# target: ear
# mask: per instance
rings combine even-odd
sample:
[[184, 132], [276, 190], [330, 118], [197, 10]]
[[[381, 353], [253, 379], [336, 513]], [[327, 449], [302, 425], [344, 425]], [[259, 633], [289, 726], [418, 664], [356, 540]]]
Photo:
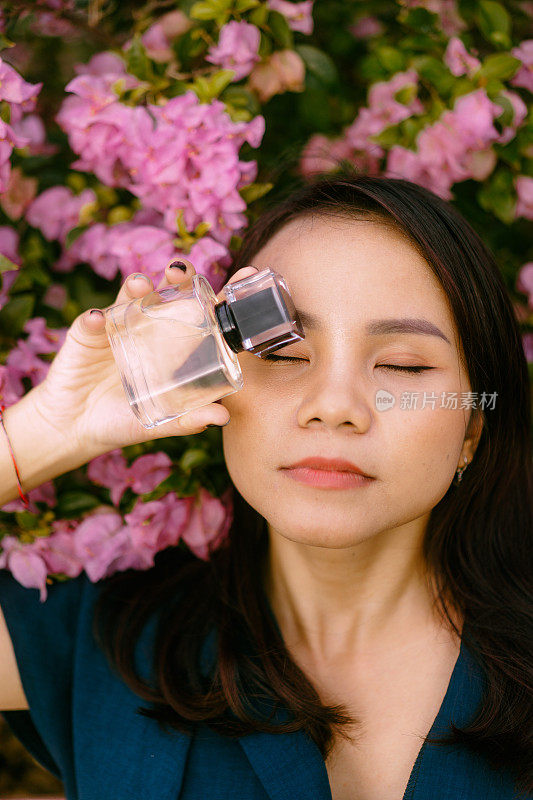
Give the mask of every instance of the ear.
[[468, 422], [464, 441], [458, 466], [464, 466], [464, 456], [466, 456], [469, 464], [474, 456], [485, 424], [484, 413], [480, 408], [473, 408]]

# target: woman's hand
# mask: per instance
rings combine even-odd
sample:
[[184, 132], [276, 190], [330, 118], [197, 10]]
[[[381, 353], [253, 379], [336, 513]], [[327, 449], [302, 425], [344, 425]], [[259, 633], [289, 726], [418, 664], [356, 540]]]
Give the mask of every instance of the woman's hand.
[[[229, 418], [227, 410], [216, 402], [195, 409], [175, 419], [150, 429], [144, 428], [138, 420], [128, 402], [105, 329], [105, 318], [103, 314], [89, 310], [76, 318], [67, 332], [66, 339], [51, 364], [45, 379], [30, 391], [35, 394], [33, 407], [62, 437], [70, 437], [70, 442], [87, 461], [98, 455], [120, 447], [165, 437], [198, 433], [208, 424], [225, 425]], [[122, 286], [113, 305], [141, 297], [155, 290], [149, 278], [129, 276]], [[180, 261], [188, 267], [185, 273], [178, 267], [167, 266], [163, 280], [157, 286], [158, 290], [170, 285], [189, 285], [195, 270], [192, 264], [180, 257]], [[245, 267], [234, 273], [229, 284], [258, 272], [254, 267]], [[222, 291], [218, 296], [218, 301], [226, 299]]]

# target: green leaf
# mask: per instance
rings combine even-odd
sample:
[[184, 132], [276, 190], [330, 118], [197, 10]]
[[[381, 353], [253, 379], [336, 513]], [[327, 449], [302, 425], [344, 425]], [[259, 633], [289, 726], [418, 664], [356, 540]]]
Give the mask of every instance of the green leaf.
[[440, 94], [447, 95], [453, 88], [456, 79], [441, 61], [431, 56], [421, 56], [413, 59], [412, 65], [419, 75], [435, 87]]
[[274, 185], [273, 183], [253, 183], [238, 190], [240, 195], [248, 205], [267, 194], [272, 189]]
[[272, 36], [277, 44], [278, 44], [285, 49], [293, 49], [293, 35], [286, 19], [282, 14], [276, 11], [271, 11], [268, 18], [268, 23]]
[[69, 230], [66, 236], [65, 241], [65, 248], [68, 249], [81, 234], [88, 229], [89, 226], [85, 225], [81, 226], [78, 226]]
[[24, 293], [11, 298], [0, 310], [0, 329], [5, 335], [15, 338], [20, 335], [26, 322], [32, 317], [35, 304], [35, 296], [31, 293]]
[[478, 71], [476, 77], [481, 76], [487, 79], [498, 79], [504, 81], [514, 76], [521, 64], [520, 60], [507, 53], [496, 53], [486, 57], [481, 67]]
[[509, 224], [514, 221], [516, 202], [516, 193], [513, 184], [513, 177], [511, 171], [504, 167], [499, 167], [481, 187], [477, 194], [478, 201], [484, 210], [492, 213], [505, 224]]
[[29, 269], [19, 269], [14, 281], [10, 289], [10, 295], [13, 296], [18, 292], [27, 291], [33, 289], [33, 282], [29, 273]]
[[386, 128], [378, 134], [372, 135], [368, 138], [373, 142], [377, 143], [386, 149], [390, 149], [394, 145], [399, 143], [398, 126], [394, 125]]
[[422, 7], [418, 7], [409, 10], [404, 19], [400, 20], [408, 27], [420, 33], [427, 33], [435, 31], [437, 29], [439, 21], [439, 15], [428, 10]]
[[510, 126], [513, 122], [515, 113], [513, 105], [509, 99], [509, 98], [499, 93], [494, 99], [494, 102], [498, 105], [502, 107], [502, 113], [496, 118], [500, 124], [504, 127]]
[[511, 37], [511, 16], [502, 4], [493, 0], [480, 0], [478, 4], [477, 22], [482, 33], [487, 40], [497, 46], [508, 49], [512, 46]]
[[19, 265], [15, 264], [4, 255], [0, 253], [0, 274], [7, 271], [19, 269]]
[[230, 105], [236, 109], [246, 109], [253, 117], [260, 113], [261, 108], [256, 96], [242, 85], [237, 86], [233, 85], [229, 85], [223, 92], [220, 97], [226, 104]]
[[268, 7], [266, 3], [262, 3], [253, 10], [248, 17], [247, 21], [252, 24], [261, 29], [267, 22], [269, 11]]
[[130, 46], [126, 53], [126, 61], [127, 71], [143, 81], [151, 81], [155, 78], [152, 67], [141, 39], [140, 34], [135, 34], [133, 38]]
[[396, 48], [387, 45], [383, 45], [376, 48], [375, 53], [380, 63], [388, 72], [393, 73], [403, 70], [406, 65], [405, 57], [403, 53]]
[[208, 464], [211, 460], [210, 454], [205, 449], [197, 448], [191, 448], [184, 453], [179, 462], [179, 465], [182, 470], [189, 473], [194, 468]]
[[233, 11], [238, 14], [243, 14], [249, 10], [257, 8], [260, 4], [259, 0], [235, 0], [233, 8]]
[[219, 26], [224, 24], [230, 14], [230, 9], [232, 4], [232, 0], [203, 0], [202, 2], [198, 2], [193, 5], [189, 12], [189, 16], [194, 19], [205, 21], [215, 20]]
[[315, 47], [308, 45], [300, 45], [295, 48], [296, 52], [300, 55], [310, 73], [314, 74], [320, 81], [326, 85], [331, 85], [337, 81], [338, 77], [337, 69], [332, 59], [323, 51]]
[[95, 495], [82, 490], [72, 490], [61, 492], [58, 497], [57, 514], [58, 518], [65, 517], [75, 517], [101, 504], [101, 500]]
[[28, 511], [22, 511], [18, 512], [15, 512], [15, 517], [17, 525], [23, 530], [32, 530], [38, 526], [39, 522], [39, 515]]
[[201, 76], [197, 77], [190, 87], [196, 94], [201, 103], [208, 103], [219, 96], [219, 95], [234, 78], [235, 74], [234, 70], [220, 70], [208, 78]]
[[405, 86], [401, 89], [394, 95], [394, 99], [398, 102], [404, 105], [408, 105], [414, 100], [417, 95], [417, 86], [413, 84]]

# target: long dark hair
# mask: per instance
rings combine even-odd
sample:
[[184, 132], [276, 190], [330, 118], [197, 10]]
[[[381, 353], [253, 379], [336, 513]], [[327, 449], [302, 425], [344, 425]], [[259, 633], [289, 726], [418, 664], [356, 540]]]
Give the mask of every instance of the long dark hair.
[[[303, 183], [261, 213], [246, 232], [229, 274], [246, 265], [278, 229], [298, 215], [314, 213], [377, 219], [396, 226], [420, 251], [447, 294], [457, 327], [472, 391], [497, 393], [495, 405], [482, 413], [483, 426], [475, 456], [459, 485], [453, 483], [431, 513], [423, 545], [427, 566], [435, 578], [440, 611], [483, 668], [484, 697], [475, 718], [464, 728], [453, 727], [450, 736], [427, 740], [441, 745], [459, 743], [483, 755], [494, 768], [511, 770], [520, 790], [533, 790], [532, 736], [533, 728], [532, 676], [532, 517], [531, 402], [527, 364], [513, 307], [495, 260], [476, 232], [451, 204], [408, 180], [357, 175], [345, 170]], [[269, 607], [262, 580], [262, 568], [268, 548], [266, 522], [234, 488], [234, 515], [227, 542], [203, 562], [181, 545], [159, 553], [149, 571], [118, 573], [103, 582], [95, 619], [95, 634], [124, 681], [151, 706], [138, 708], [140, 713], [188, 733], [201, 721], [225, 736], [239, 736], [258, 730], [273, 733], [306, 729], [325, 759], [332, 747], [334, 731], [348, 738], [343, 728], [359, 723], [340, 705], [324, 705], [310, 680], [290, 656]], [[159, 624], [154, 642], [152, 683], [143, 680], [135, 669], [134, 652], [142, 627], [155, 614]], [[280, 724], [258, 713], [252, 702], [263, 698], [290, 711], [289, 720]], [[215, 631], [215, 658], [207, 675], [200, 669], [203, 641]], [[453, 605], [465, 622], [460, 632], [448, 610]]]

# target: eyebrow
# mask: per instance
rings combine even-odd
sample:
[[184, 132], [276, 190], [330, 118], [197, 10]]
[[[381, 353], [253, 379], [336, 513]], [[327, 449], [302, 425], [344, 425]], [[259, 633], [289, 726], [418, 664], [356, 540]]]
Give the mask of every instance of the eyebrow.
[[[441, 338], [451, 346], [451, 343], [447, 336], [434, 324], [427, 320], [420, 318], [388, 318], [384, 319], [378, 319], [369, 321], [364, 329], [366, 333], [373, 336], [399, 334], [417, 334], [435, 336]], [[303, 327], [312, 330], [317, 330], [322, 327], [320, 319], [312, 314], [296, 309]]]

